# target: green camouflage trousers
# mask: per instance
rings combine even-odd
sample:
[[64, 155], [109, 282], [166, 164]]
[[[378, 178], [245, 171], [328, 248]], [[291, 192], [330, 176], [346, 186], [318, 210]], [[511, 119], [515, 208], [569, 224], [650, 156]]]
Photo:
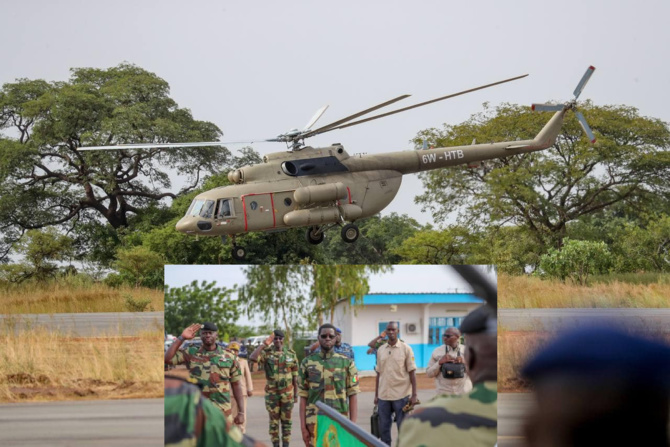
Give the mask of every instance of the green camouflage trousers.
[[292, 424], [291, 415], [294, 403], [294, 391], [279, 393], [268, 391], [265, 396], [265, 405], [270, 417], [269, 432], [273, 444], [279, 442], [279, 427], [281, 421], [282, 433], [282, 442], [287, 443], [290, 441]]

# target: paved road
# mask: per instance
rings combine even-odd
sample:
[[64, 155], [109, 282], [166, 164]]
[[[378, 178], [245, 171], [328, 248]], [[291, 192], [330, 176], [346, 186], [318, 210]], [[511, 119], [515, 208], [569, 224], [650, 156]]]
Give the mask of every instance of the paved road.
[[594, 321], [611, 321], [617, 324], [622, 324], [627, 328], [658, 333], [663, 332], [670, 332], [670, 309], [628, 309], [592, 308], [564, 309], [498, 309], [498, 324], [508, 330], [519, 331], [533, 331], [554, 330], [567, 327], [577, 327], [590, 324]]
[[[247, 412], [248, 417], [247, 426], [247, 434], [251, 436], [255, 439], [268, 445], [272, 445], [270, 439], [268, 431], [269, 423], [268, 415], [265, 409], [264, 398], [262, 393], [247, 399]], [[374, 392], [363, 392], [358, 395], [358, 415], [357, 424], [370, 433], [370, 419], [373, 409]], [[299, 411], [299, 401], [294, 406], [292, 414], [293, 426], [292, 430], [291, 445], [298, 446], [304, 445], [301, 437]], [[430, 390], [418, 390], [418, 397], [421, 402], [426, 402], [434, 396], [434, 391]], [[392, 428], [392, 441], [394, 445], [397, 438], [397, 431], [395, 423]]]
[[524, 439], [522, 435], [522, 426], [525, 416], [533, 407], [532, 393], [498, 393], [498, 447], [520, 447], [524, 445]]
[[21, 403], [0, 405], [0, 446], [51, 446], [86, 447], [95, 445], [102, 447], [159, 446], [163, 445], [164, 431], [164, 412], [163, 399], [141, 399], [135, 400], [89, 401], [38, 403]]
[[41, 327], [54, 331], [75, 336], [99, 336], [134, 335], [142, 331], [162, 330], [164, 326], [164, 312], [140, 312], [136, 313], [126, 312], [110, 313], [71, 313], [49, 314], [28, 314], [0, 315], [0, 328], [5, 327], [14, 328], [16, 332]]

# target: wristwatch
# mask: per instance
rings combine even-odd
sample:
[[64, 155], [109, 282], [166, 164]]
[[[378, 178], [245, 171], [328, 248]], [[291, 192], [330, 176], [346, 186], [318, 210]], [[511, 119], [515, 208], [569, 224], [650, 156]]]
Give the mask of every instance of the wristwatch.
[[181, 335], [177, 337], [178, 340], [182, 342], [184, 341], [184, 337]]

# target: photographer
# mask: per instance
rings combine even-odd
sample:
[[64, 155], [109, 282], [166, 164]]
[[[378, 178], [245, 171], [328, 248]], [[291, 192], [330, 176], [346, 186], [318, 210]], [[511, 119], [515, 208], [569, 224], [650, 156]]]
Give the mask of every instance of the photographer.
[[[438, 395], [443, 394], [457, 395], [469, 392], [472, 388], [472, 383], [467, 374], [463, 357], [466, 348], [460, 341], [461, 333], [456, 327], [446, 329], [443, 335], [443, 340], [444, 344], [433, 351], [426, 372], [427, 376], [435, 378], [436, 390]], [[448, 367], [447, 364], [452, 365], [462, 365], [462, 367]], [[462, 368], [463, 373], [459, 374]]]

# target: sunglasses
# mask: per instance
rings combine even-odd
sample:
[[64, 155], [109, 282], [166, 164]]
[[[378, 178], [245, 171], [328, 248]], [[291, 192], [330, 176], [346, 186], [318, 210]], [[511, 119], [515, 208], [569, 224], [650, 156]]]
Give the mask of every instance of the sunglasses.
[[456, 335], [452, 334], [443, 334], [444, 339], [445, 338], [449, 338]]
[[332, 339], [336, 338], [336, 335], [326, 334], [324, 334], [320, 336], [320, 338], [325, 339]]
[[277, 340], [283, 340], [284, 338], [285, 337], [275, 336], [274, 339]]

